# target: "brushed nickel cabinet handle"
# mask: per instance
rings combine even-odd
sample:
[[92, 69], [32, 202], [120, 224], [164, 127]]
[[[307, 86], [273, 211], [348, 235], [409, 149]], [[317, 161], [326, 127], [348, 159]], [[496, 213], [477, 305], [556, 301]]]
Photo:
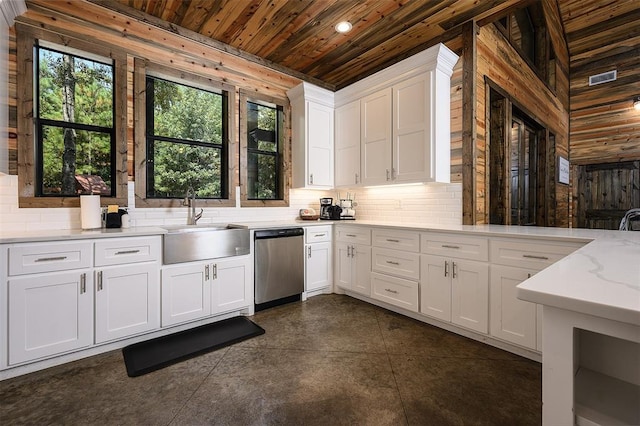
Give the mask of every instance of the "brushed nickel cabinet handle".
[[315, 234], [314, 237], [315, 238], [323, 237], [326, 236], [326, 233], [321, 233], [323, 234]]
[[67, 259], [67, 256], [56, 256], [58, 257], [53, 257], [39, 258], [34, 261], [36, 262], [44, 262], [55, 261], [59, 261]]
[[80, 294], [84, 294], [86, 291], [86, 273], [82, 273], [80, 277]]
[[457, 276], [457, 267], [456, 262], [452, 262], [452, 277], [455, 279]]
[[210, 269], [208, 268], [210, 268], [208, 264], [206, 265], [205, 266], [205, 280], [209, 280], [210, 274]]
[[460, 249], [460, 246], [450, 245], [443, 244], [442, 247], [445, 248], [456, 249]]
[[312, 254], [312, 251], [311, 246], [308, 246], [307, 250], [308, 254], [308, 258], [311, 258]]
[[386, 169], [386, 180], [389, 181], [390, 179], [390, 170], [388, 169]]
[[116, 252], [115, 255], [133, 254], [139, 253], [141, 251], [138, 249], [134, 249], [136, 250], [124, 250]]
[[217, 264], [214, 264], [213, 267], [213, 278], [214, 280], [218, 278], [217, 273]]
[[449, 276], [448, 275], [448, 270], [449, 266], [448, 261], [445, 261], [444, 274], [445, 277]]
[[533, 255], [523, 254], [522, 257], [527, 258], [541, 260], [549, 260], [549, 258], [545, 256], [541, 256]]
[[356, 251], [355, 250], [355, 246], [351, 246], [352, 259], [353, 258], [355, 258]]
[[386, 263], [389, 264], [397, 266], [401, 265], [400, 264], [399, 262], [391, 261], [387, 260]]
[[353, 234], [346, 234], [347, 237], [352, 237], [354, 238], [358, 236], [354, 234]]
[[385, 291], [393, 294], [398, 294], [398, 291], [386, 288], [385, 287]]
[[313, 184], [313, 174], [310, 174], [310, 184]]
[[102, 291], [103, 290], [102, 271], [98, 271], [97, 275], [97, 279], [98, 283], [97, 284], [97, 289], [98, 291]]
[[358, 173], [355, 173], [355, 184], [358, 184], [359, 177]]
[[351, 257], [351, 246], [347, 246], [347, 257]]
[[400, 243], [400, 240], [396, 239], [391, 239], [387, 238], [386, 240], [387, 242], [391, 242]]

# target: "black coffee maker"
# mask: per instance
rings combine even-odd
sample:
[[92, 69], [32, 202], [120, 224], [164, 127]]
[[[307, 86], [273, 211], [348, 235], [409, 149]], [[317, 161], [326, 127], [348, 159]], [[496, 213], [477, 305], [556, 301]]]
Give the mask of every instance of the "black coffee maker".
[[331, 198], [320, 198], [320, 219], [323, 220], [331, 220], [332, 218], [332, 210], [331, 208], [333, 204], [333, 199]]

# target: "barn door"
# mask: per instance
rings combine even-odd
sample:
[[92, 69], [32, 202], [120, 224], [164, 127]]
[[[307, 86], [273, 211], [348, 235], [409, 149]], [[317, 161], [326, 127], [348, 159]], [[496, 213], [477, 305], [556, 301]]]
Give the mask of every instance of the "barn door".
[[628, 209], [640, 207], [640, 161], [583, 165], [575, 167], [574, 193], [575, 207], [574, 223], [580, 228], [603, 229], [618, 229], [620, 221]]

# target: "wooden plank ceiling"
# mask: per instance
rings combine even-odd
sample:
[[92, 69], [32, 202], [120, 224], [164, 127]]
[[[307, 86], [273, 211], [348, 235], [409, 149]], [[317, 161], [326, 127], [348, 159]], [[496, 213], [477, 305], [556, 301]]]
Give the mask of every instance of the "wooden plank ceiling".
[[[472, 19], [479, 21], [481, 25], [531, 1], [526, 0], [232, 0], [89, 0], [107, 7], [136, 11], [205, 36], [282, 68], [291, 70], [325, 84], [327, 88], [339, 89], [439, 42], [451, 40], [460, 34], [462, 24]], [[572, 66], [579, 66], [592, 60], [594, 54], [601, 56], [624, 50], [638, 48], [640, 0], [557, 0], [568, 43]], [[335, 24], [344, 20], [351, 22], [354, 28], [347, 34], [338, 34], [334, 29]]]
[[[123, 6], [213, 39], [277, 65], [325, 83], [328, 88], [339, 89], [439, 42], [449, 40], [460, 34], [462, 24], [472, 19], [481, 20], [502, 14], [523, 0], [307, 0], [117, 0], [117, 6]], [[347, 34], [338, 34], [333, 27], [343, 19], [351, 22], [354, 28]], [[104, 6], [114, 8], [114, 0], [90, 0]]]

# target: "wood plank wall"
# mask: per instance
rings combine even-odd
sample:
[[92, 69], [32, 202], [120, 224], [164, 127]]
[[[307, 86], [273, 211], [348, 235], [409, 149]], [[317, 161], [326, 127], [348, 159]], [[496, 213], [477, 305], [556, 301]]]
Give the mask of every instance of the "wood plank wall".
[[[486, 114], [486, 79], [490, 80], [509, 96], [511, 100], [533, 118], [555, 134], [555, 150], [549, 155], [547, 167], [547, 187], [556, 201], [549, 213], [548, 221], [550, 225], [564, 227], [569, 225], [569, 186], [557, 183], [556, 172], [558, 155], [568, 159], [569, 115], [563, 101], [568, 97], [555, 94], [542, 82], [493, 25], [487, 25], [480, 28], [477, 43], [477, 118], [476, 125], [477, 139], [476, 178], [477, 182], [475, 206], [476, 210], [476, 223], [488, 223], [490, 199], [486, 195], [490, 192], [487, 167], [488, 157]], [[566, 74], [567, 64], [559, 64], [556, 68], [560, 81], [569, 79]], [[555, 90], [562, 91], [562, 83]]]

